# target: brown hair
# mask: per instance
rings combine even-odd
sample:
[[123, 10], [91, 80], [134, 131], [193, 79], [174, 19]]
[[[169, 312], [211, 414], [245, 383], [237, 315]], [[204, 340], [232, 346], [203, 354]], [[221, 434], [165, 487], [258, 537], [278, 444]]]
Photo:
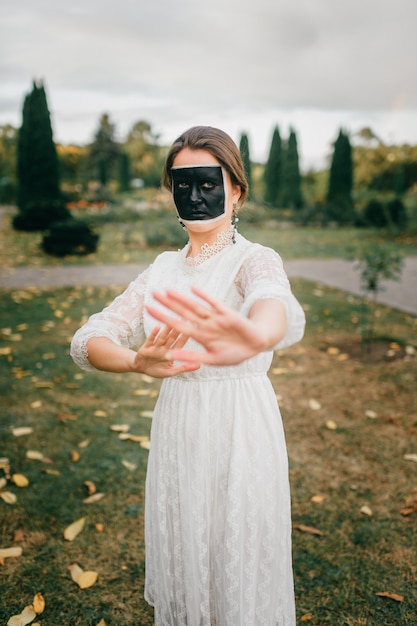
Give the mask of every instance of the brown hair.
[[172, 188], [172, 181], [171, 170], [173, 162], [178, 153], [184, 148], [188, 148], [192, 150], [206, 150], [210, 152], [226, 170], [230, 176], [232, 184], [241, 186], [241, 195], [239, 201], [242, 206], [248, 194], [248, 183], [245, 174], [242, 159], [238, 148], [235, 143], [228, 134], [221, 130], [210, 126], [196, 126], [189, 129], [176, 139], [170, 148], [166, 160], [162, 175], [162, 185], [171, 192]]

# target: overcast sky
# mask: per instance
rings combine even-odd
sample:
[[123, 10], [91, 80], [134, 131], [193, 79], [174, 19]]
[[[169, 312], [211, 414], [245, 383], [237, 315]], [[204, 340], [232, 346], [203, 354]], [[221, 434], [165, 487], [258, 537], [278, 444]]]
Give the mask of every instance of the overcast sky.
[[164, 143], [171, 143], [182, 130], [197, 123], [223, 127], [238, 143], [242, 130], [248, 133], [252, 159], [266, 160], [275, 124], [285, 140], [291, 125], [297, 133], [301, 163], [304, 168], [323, 165], [341, 126], [353, 134], [367, 125], [386, 142], [417, 144], [417, 0], [406, 0], [200, 0], [0, 0], [0, 124], [9, 123], [20, 126], [23, 97], [31, 88], [32, 79], [44, 79], [56, 142], [90, 143], [102, 112], [108, 112], [121, 140], [135, 121], [146, 119]]

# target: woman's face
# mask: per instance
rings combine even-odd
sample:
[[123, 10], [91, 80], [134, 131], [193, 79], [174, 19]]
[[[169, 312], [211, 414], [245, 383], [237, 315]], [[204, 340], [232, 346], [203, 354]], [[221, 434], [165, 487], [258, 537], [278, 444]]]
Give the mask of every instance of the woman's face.
[[224, 222], [230, 222], [233, 205], [240, 197], [240, 187], [232, 184], [229, 175], [212, 154], [205, 150], [192, 150], [184, 147], [176, 156], [173, 162], [171, 172], [173, 184], [172, 192], [178, 215], [189, 229], [201, 232], [218, 225], [224, 227]]

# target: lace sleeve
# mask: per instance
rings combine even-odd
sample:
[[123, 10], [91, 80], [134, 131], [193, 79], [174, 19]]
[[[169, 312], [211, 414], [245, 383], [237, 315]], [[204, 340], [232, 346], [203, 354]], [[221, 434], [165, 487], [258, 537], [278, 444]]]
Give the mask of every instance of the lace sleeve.
[[96, 370], [88, 361], [87, 342], [94, 337], [107, 337], [120, 346], [133, 347], [142, 343], [144, 338], [143, 323], [143, 307], [145, 290], [150, 268], [148, 268], [133, 281], [129, 285], [125, 291], [121, 294], [108, 306], [98, 313], [91, 315], [85, 324], [77, 331], [72, 339], [70, 353], [73, 360], [80, 368], [89, 371]]
[[248, 315], [250, 309], [257, 300], [270, 298], [277, 299], [283, 302], [286, 308], [287, 324], [287, 330], [283, 339], [275, 346], [273, 350], [284, 348], [297, 342], [303, 337], [305, 325], [305, 317], [303, 309], [293, 294], [280, 256], [272, 249], [260, 246], [256, 246], [255, 252], [246, 259], [240, 268], [237, 278], [237, 286], [244, 299], [241, 311], [243, 315]]

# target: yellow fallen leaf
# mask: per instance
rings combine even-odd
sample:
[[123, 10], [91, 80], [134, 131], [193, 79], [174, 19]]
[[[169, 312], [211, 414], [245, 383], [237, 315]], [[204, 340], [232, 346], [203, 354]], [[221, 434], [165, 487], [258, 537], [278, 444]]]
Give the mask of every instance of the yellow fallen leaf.
[[365, 416], [369, 418], [370, 419], [376, 419], [377, 417], [377, 413], [374, 411], [369, 409], [365, 411]]
[[417, 454], [407, 454], [402, 457], [406, 460], [416, 462], [417, 464]]
[[96, 523], [95, 526], [96, 530], [101, 533], [102, 531], [103, 533], [104, 528], [104, 524], [100, 523]]
[[81, 575], [78, 580], [78, 585], [81, 589], [85, 589], [90, 587], [94, 585], [96, 582], [98, 577], [98, 573], [94, 571], [86, 571], [81, 574]]
[[375, 594], [380, 597], [386, 597], [390, 599], [394, 600], [398, 602], [402, 602], [404, 600], [404, 596], [398, 594], [387, 592], [379, 592]]
[[71, 461], [74, 462], [78, 462], [80, 458], [80, 453], [76, 450], [71, 450], [70, 453], [71, 457]]
[[88, 480], [84, 482], [84, 485], [87, 487], [89, 495], [94, 495], [92, 494], [96, 493], [96, 488], [95, 484], [91, 481], [88, 481]]
[[124, 460], [121, 461], [121, 462], [124, 467], [130, 471], [134, 471], [137, 467], [137, 465], [128, 461]]
[[89, 504], [94, 503], [102, 499], [105, 495], [105, 493], [101, 493], [97, 492], [88, 497], [84, 499], [83, 498], [83, 503]]
[[1, 491], [0, 494], [0, 499], [1, 497], [5, 503], [9, 504], [15, 504], [17, 500], [17, 496], [14, 493], [6, 491]]
[[35, 611], [36, 614], [40, 614], [44, 611], [45, 607], [45, 601], [43, 596], [41, 592], [38, 592], [34, 597], [33, 603], [33, 607]]
[[370, 516], [374, 515], [373, 514], [372, 509], [367, 505], [365, 505], [361, 507], [360, 512], [365, 515]]
[[135, 435], [127, 433], [120, 433], [119, 435], [119, 439], [124, 440], [129, 440], [134, 442], [141, 443], [149, 438], [147, 436], [143, 436]]
[[22, 474], [14, 473], [11, 478], [13, 483], [17, 486], [20, 487], [26, 487], [29, 485], [29, 481], [26, 476]]
[[313, 527], [308, 526], [301, 524], [295, 524], [292, 526], [296, 529], [306, 533], [320, 536], [324, 536], [326, 534], [320, 530]]
[[48, 475], [59, 476], [61, 475], [61, 472], [58, 470], [47, 468], [42, 469], [42, 471]]
[[0, 477], [0, 490], [2, 490], [7, 484], [7, 479], [4, 477]]
[[88, 447], [90, 443], [90, 439], [86, 439], [82, 441], [78, 444], [78, 446], [79, 448], [84, 449]]
[[10, 462], [9, 458], [5, 457], [0, 457], [0, 469], [5, 469], [9, 466]]
[[110, 430], [114, 431], [112, 432], [117, 432], [124, 433], [128, 432], [130, 428], [130, 425], [126, 424], [114, 424], [110, 426]]
[[40, 381], [35, 383], [35, 387], [37, 388], [44, 389], [51, 389], [54, 387], [54, 383], [53, 382], [45, 381]]
[[12, 354], [12, 348], [9, 346], [1, 348], [0, 349], [0, 356], [7, 356], [11, 354]]
[[64, 537], [67, 541], [71, 541], [75, 539], [82, 530], [83, 530], [86, 518], [82, 517], [71, 524], [64, 530]]
[[33, 432], [33, 428], [31, 427], [15, 427], [17, 428], [12, 428], [12, 432], [13, 436], [18, 437], [30, 434]]
[[308, 614], [304, 614], [301, 618], [301, 622], [304, 622], [311, 621], [313, 617], [311, 613], [306, 613]]
[[94, 416], [101, 417], [106, 417], [107, 415], [107, 413], [105, 411], [101, 410], [97, 410], [94, 412]]
[[140, 444], [141, 447], [145, 449], [150, 450], [151, 443], [150, 440], [145, 440], [147, 441], [142, 441]]
[[31, 408], [40, 408], [42, 406], [42, 402], [39, 400], [35, 401], [34, 401], [30, 404]]
[[52, 463], [51, 459], [48, 458], [44, 456], [41, 452], [33, 450], [28, 450], [26, 453], [26, 458], [33, 460], [37, 460], [40, 461], [44, 463], [50, 464]]
[[0, 558], [3, 558], [18, 557], [22, 555], [22, 548], [20, 547], [12, 547], [10, 548], [6, 548], [0, 549]]
[[311, 410], [320, 410], [321, 408], [321, 403], [318, 401], [314, 399], [310, 399], [309, 402], [309, 406]]
[[337, 430], [337, 425], [335, 421], [331, 420], [327, 420], [325, 424], [327, 429], [333, 430]]
[[330, 355], [338, 355], [340, 353], [340, 349], [338, 347], [334, 347], [332, 346], [328, 348], [327, 349], [327, 353]]
[[69, 568], [72, 580], [76, 583], [78, 584], [78, 580], [83, 572], [82, 568], [77, 564], [75, 563], [68, 567]]
[[36, 614], [32, 605], [29, 605], [24, 608], [24, 610], [19, 614], [11, 617], [7, 622], [7, 626], [25, 626], [30, 623], [36, 618]]
[[140, 377], [142, 381], [148, 383], [153, 383], [155, 379], [145, 374], [142, 374]]
[[106, 623], [104, 619], [101, 619], [100, 622], [98, 622], [97, 626], [106, 626]]
[[320, 495], [316, 495], [311, 497], [311, 502], [315, 503], [316, 504], [321, 504], [323, 503], [325, 499], [324, 496]]
[[143, 417], [151, 419], [153, 418], [153, 411], [142, 411], [140, 414], [141, 417]]
[[138, 396], [147, 396], [151, 393], [149, 389], [139, 389], [133, 391], [133, 395]]
[[274, 375], [282, 375], [288, 373], [288, 368], [284, 368], [280, 367], [278, 368], [273, 368], [270, 372]]

